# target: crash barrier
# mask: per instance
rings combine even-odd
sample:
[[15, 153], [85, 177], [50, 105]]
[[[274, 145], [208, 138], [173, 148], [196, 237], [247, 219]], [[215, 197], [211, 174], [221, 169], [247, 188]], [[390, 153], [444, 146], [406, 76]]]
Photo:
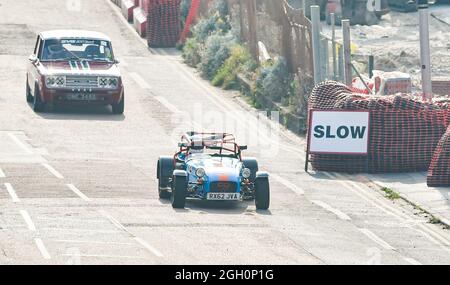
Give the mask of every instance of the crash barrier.
[[437, 187], [450, 186], [450, 132], [450, 126], [440, 141], [434, 153], [430, 167], [428, 172], [427, 181], [427, 185], [430, 187]]
[[148, 45], [151, 47], [174, 47], [179, 39], [181, 31], [181, 15], [180, 8], [181, 0], [149, 0], [147, 5], [148, 5], [147, 35]]
[[139, 4], [137, 8], [136, 6], [133, 11], [133, 24], [136, 31], [141, 37], [146, 37], [147, 30], [148, 8], [148, 1], [150, 0], [138, 0]]
[[[426, 103], [411, 97], [395, 95], [385, 96], [378, 96], [358, 94], [353, 93], [351, 89], [340, 83], [327, 81], [315, 87], [309, 99], [309, 109], [315, 110], [362, 111], [369, 111], [370, 115], [369, 121], [367, 154], [360, 155], [308, 153], [308, 159], [314, 169], [322, 171], [351, 172], [393, 172], [424, 171], [428, 170], [435, 148], [448, 127], [450, 115], [449, 100], [445, 100], [438, 103]], [[324, 128], [327, 136], [336, 137], [335, 130]], [[308, 131], [308, 137], [313, 135], [310, 127]], [[344, 134], [349, 132], [343, 129]]]

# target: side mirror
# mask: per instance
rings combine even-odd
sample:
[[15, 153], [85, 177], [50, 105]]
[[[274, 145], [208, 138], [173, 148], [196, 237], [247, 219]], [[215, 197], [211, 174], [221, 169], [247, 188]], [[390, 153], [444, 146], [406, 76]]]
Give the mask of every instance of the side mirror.
[[115, 59], [114, 62], [116, 64], [120, 64], [120, 60], [119, 59]]
[[239, 147], [241, 151], [242, 150], [247, 150], [248, 148], [248, 146], [244, 145], [246, 146], [241, 146]]
[[30, 55], [29, 58], [28, 58], [31, 63], [35, 64], [40, 60], [35, 56], [37, 55], [32, 54], [34, 55]]

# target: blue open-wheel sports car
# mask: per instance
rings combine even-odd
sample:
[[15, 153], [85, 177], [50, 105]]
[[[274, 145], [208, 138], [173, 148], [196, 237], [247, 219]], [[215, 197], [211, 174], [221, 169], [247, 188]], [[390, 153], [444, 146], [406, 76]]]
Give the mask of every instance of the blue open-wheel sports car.
[[173, 208], [184, 208], [187, 198], [215, 201], [244, 201], [255, 200], [256, 208], [260, 210], [268, 210], [270, 203], [270, 197], [269, 176], [267, 172], [259, 171], [256, 159], [252, 158], [242, 158], [242, 151], [247, 149], [247, 146], [240, 146], [236, 144], [234, 135], [223, 133], [204, 133], [190, 132], [183, 135], [179, 144], [179, 151], [172, 156], [163, 156], [159, 158], [157, 166], [157, 174], [159, 194], [161, 199], [171, 199]]

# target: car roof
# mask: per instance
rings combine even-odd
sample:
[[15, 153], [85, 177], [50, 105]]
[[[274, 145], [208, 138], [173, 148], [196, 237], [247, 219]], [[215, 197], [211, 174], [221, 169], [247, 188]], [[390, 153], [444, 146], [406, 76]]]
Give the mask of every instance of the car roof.
[[99, 32], [82, 30], [52, 30], [50, 31], [45, 31], [40, 33], [40, 34], [43, 39], [43, 40], [52, 39], [69, 38], [96, 39], [101, 40], [110, 41], [110, 38], [104, 34]]

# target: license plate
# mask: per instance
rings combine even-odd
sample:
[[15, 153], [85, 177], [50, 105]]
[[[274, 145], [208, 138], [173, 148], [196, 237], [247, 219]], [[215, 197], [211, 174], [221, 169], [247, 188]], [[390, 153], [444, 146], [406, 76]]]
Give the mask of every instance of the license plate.
[[68, 100], [79, 101], [93, 101], [97, 99], [97, 96], [94, 94], [71, 94], [67, 95], [67, 97]]
[[209, 200], [218, 201], [236, 201], [240, 200], [240, 194], [238, 193], [208, 193], [207, 199]]

